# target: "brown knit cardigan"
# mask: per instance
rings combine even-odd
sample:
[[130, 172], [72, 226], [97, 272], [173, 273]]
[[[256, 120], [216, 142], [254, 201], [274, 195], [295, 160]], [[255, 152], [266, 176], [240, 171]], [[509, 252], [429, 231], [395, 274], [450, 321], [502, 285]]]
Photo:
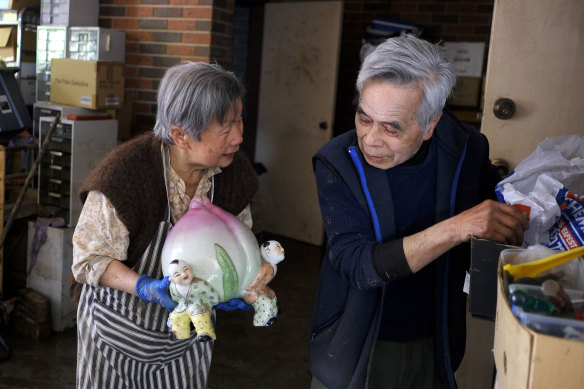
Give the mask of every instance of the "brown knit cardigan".
[[[119, 146], [100, 162], [90, 174], [82, 186], [79, 193], [82, 202], [84, 203], [90, 191], [99, 191], [109, 199], [129, 232], [130, 242], [125, 264], [132, 268], [139, 260], [151, 241], [159, 224], [164, 218], [168, 202], [164, 176], [160, 142], [150, 133], [137, 137]], [[247, 157], [238, 151], [231, 165], [215, 176], [214, 204], [235, 215], [239, 214], [251, 201], [258, 187], [258, 179]], [[78, 301], [82, 286], [72, 279], [69, 286], [69, 291], [74, 301]]]

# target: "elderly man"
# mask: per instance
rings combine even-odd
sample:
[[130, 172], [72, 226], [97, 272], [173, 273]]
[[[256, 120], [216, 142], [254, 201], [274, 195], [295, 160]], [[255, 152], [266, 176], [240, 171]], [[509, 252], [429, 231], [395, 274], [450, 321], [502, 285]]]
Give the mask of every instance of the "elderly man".
[[321, 270], [311, 329], [310, 366], [313, 376], [311, 388], [456, 388], [454, 373], [464, 354], [465, 332], [465, 297], [463, 287], [469, 256], [468, 240], [471, 235], [508, 244], [521, 244], [528, 221], [513, 207], [494, 201], [497, 175], [488, 158], [488, 141], [476, 130], [462, 125], [443, 108], [455, 82], [455, 76], [440, 47], [411, 36], [388, 39], [364, 60], [357, 79], [358, 103], [355, 118], [356, 130], [346, 132], [327, 143], [315, 156], [313, 161], [320, 205], [327, 237], [327, 249]]

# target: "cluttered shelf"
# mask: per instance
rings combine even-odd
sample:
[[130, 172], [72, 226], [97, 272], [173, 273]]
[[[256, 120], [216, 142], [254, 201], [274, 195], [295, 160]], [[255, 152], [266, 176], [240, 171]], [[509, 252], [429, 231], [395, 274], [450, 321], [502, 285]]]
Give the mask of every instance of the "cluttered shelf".
[[[31, 187], [32, 180], [29, 176], [31, 167], [30, 162], [33, 158], [35, 151], [38, 147], [38, 143], [35, 138], [24, 135], [13, 138], [9, 141], [5, 139], [0, 140], [0, 263], [0, 296], [3, 296], [4, 286], [3, 282], [4, 268], [4, 250], [7, 233], [14, 220], [35, 216], [37, 212], [37, 190]], [[14, 144], [22, 141], [25, 144]]]

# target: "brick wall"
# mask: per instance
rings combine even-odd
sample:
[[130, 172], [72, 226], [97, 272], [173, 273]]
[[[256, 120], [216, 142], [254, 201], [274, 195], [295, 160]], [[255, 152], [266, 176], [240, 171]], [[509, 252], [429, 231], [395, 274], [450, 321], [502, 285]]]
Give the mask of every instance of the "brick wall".
[[120, 123], [120, 138], [125, 139], [137, 134], [151, 130], [155, 121], [156, 105], [156, 92], [161, 78], [168, 67], [184, 60], [217, 62], [225, 66], [230, 66], [233, 28], [233, 12], [236, 0], [100, 0], [100, 16], [99, 23], [101, 27], [118, 29], [126, 31], [126, 103], [124, 108], [118, 111]]
[[[246, 7], [261, 5], [262, 1], [236, 0], [100, 0], [100, 26], [125, 30], [127, 35], [126, 54], [126, 107], [119, 111], [121, 139], [152, 129], [156, 108], [156, 91], [160, 79], [166, 69], [181, 60], [215, 61], [231, 69], [233, 49], [237, 55], [243, 55], [234, 44], [234, 32], [237, 27], [235, 43], [244, 41], [236, 38], [243, 33], [240, 26], [235, 27], [236, 21], [234, 15], [235, 5]], [[354, 127], [354, 116], [351, 108], [354, 96], [354, 83], [359, 66], [359, 50], [368, 24], [376, 16], [388, 17], [416, 23], [424, 29], [422, 37], [430, 41], [483, 41], [488, 43], [494, 0], [345, 0], [344, 5], [343, 25], [335, 119], [335, 134]], [[238, 72], [251, 71], [235, 56], [234, 68], [238, 66]], [[253, 139], [254, 128], [247, 126], [248, 135]], [[248, 84], [248, 90], [253, 93], [259, 86]], [[254, 96], [248, 96], [248, 103], [254, 101]], [[262, 2], [277, 2], [280, 0], [266, 0]], [[247, 74], [249, 82], [255, 79]], [[256, 107], [248, 107], [251, 111]]]
[[348, 108], [352, 106], [355, 92], [354, 84], [360, 63], [359, 56], [359, 50], [368, 24], [375, 16], [397, 19], [414, 23], [423, 28], [422, 38], [432, 42], [447, 41], [475, 41], [488, 42], [490, 34], [491, 23], [494, 0], [349, 0], [344, 2], [344, 15], [337, 95], [335, 121], [335, 133], [343, 132], [354, 127], [354, 112]]

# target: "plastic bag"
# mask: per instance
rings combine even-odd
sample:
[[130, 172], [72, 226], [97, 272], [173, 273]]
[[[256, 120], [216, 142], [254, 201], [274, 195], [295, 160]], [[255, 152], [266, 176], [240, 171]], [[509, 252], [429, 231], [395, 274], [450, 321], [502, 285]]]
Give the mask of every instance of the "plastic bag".
[[513, 205], [523, 212], [529, 219], [529, 229], [525, 231], [524, 238], [526, 246], [538, 244], [560, 250], [564, 250], [584, 245], [584, 201], [582, 201], [584, 192], [584, 137], [577, 134], [546, 139], [539, 144], [534, 152], [518, 164], [514, 171], [497, 185], [496, 190], [499, 201]]

